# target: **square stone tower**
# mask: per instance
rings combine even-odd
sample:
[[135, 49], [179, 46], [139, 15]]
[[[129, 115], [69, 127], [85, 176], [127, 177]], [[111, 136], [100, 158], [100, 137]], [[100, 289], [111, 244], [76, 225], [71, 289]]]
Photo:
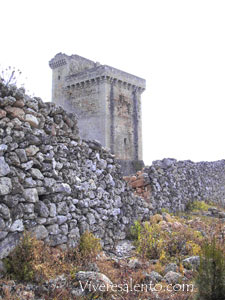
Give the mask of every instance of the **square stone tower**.
[[122, 166], [123, 175], [131, 174], [142, 168], [143, 164], [142, 155], [142, 129], [141, 106], [141, 94], [145, 89], [146, 83], [144, 79], [135, 76], [109, 66], [100, 64], [77, 55], [69, 56], [65, 54], [59, 53], [48, 63], [52, 70], [52, 101], [68, 110], [76, 113], [78, 117], [78, 123], [82, 139], [93, 139], [98, 140], [104, 147], [108, 147]]

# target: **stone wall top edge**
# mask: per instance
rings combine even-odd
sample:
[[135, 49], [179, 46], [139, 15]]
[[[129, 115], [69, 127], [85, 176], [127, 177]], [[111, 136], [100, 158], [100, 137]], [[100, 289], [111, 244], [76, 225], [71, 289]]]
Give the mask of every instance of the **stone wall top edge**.
[[102, 76], [107, 76], [113, 79], [120, 81], [143, 88], [144, 90], [146, 87], [146, 80], [142, 78], [136, 76], [125, 72], [106, 65], [101, 65], [96, 67], [95, 67], [81, 72], [76, 74], [70, 75], [66, 77], [66, 84], [70, 84], [72, 83], [74, 84], [79, 83], [83, 81], [87, 81]]
[[191, 160], [177, 160], [173, 158], [165, 158], [161, 160], [157, 160], [153, 161], [151, 165], [145, 167], [148, 168], [152, 166], [166, 166], [168, 167], [173, 166], [177, 166], [181, 164], [184, 165], [192, 165], [196, 167], [207, 166], [205, 167], [209, 166], [215, 168], [219, 166], [221, 166], [225, 167], [225, 159], [223, 159], [215, 161], [199, 161], [195, 162]]

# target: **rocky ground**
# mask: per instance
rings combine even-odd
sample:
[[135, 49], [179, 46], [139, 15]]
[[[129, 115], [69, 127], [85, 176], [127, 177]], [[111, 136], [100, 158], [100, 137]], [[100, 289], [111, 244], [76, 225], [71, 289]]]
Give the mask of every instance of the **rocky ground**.
[[[159, 226], [162, 235], [165, 231], [168, 235], [172, 234], [174, 239], [178, 239], [177, 247], [182, 244], [182, 249], [175, 250], [174, 254], [165, 253], [164, 257], [148, 257], [138, 250], [138, 245], [135, 241], [135, 239], [122, 241], [118, 243], [114, 251], [108, 252], [102, 251], [98, 253], [97, 257], [89, 259], [81, 266], [73, 265], [73, 271], [61, 273], [60, 272], [53, 278], [48, 279], [41, 283], [33, 282], [25, 283], [7, 279], [8, 275], [4, 273], [4, 268], [1, 264], [0, 299], [30, 299], [34, 300], [61, 299], [138, 299], [146, 300], [159, 299], [192, 299], [196, 292], [195, 279], [200, 262], [201, 242], [206, 238], [214, 235], [224, 243], [225, 234], [224, 211], [222, 208], [215, 207], [202, 203], [202, 207], [193, 208], [189, 212], [174, 216], [165, 212], [152, 216], [149, 221], [150, 226]], [[165, 239], [164, 244], [168, 246]], [[184, 239], [187, 243], [183, 243]]]

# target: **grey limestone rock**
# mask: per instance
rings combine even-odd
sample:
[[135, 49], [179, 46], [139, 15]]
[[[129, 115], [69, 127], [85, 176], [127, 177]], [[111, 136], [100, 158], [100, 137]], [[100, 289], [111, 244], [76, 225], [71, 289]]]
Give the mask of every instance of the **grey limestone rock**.
[[38, 147], [34, 145], [30, 145], [29, 147], [25, 149], [26, 153], [27, 156], [31, 157], [35, 155], [39, 150], [39, 148]]
[[25, 117], [25, 121], [27, 122], [33, 127], [37, 128], [39, 124], [39, 121], [38, 120], [34, 115], [30, 114], [26, 114]]
[[166, 265], [165, 269], [165, 273], [167, 273], [171, 271], [176, 272], [177, 272], [178, 267], [177, 266], [175, 263], [171, 263], [167, 265]]
[[191, 266], [196, 268], [197, 267], [200, 265], [200, 257], [198, 256], [192, 256], [190, 257], [189, 257], [183, 260], [182, 262], [184, 266], [185, 267], [189, 268]]
[[26, 201], [33, 203], [38, 202], [39, 199], [37, 189], [33, 188], [27, 188], [29, 189], [25, 189], [23, 195]]
[[60, 234], [56, 234], [58, 235], [53, 235], [49, 236], [49, 242], [51, 246], [55, 246], [67, 243], [68, 239], [67, 236]]
[[90, 272], [81, 271], [77, 273], [76, 274], [76, 280], [78, 281], [85, 282], [90, 281], [94, 283], [92, 284], [97, 284], [102, 283], [106, 286], [111, 286], [113, 284], [109, 279], [109, 278], [104, 275], [104, 274], [96, 272], [88, 271]]
[[22, 232], [24, 229], [23, 220], [21, 219], [17, 219], [19, 220], [15, 220], [11, 226], [10, 228], [10, 232], [17, 232], [15, 231], [19, 232]]
[[39, 225], [35, 227], [30, 230], [33, 235], [38, 239], [42, 240], [46, 238], [47, 236], [48, 238], [48, 232], [46, 228], [44, 227], [46, 226], [40, 225]]
[[38, 179], [43, 180], [44, 178], [44, 177], [40, 170], [35, 168], [31, 168], [29, 171], [31, 175], [34, 179]]
[[19, 158], [21, 162], [22, 163], [23, 163], [27, 162], [27, 158], [26, 151], [23, 149], [16, 149], [15, 151]]
[[43, 217], [45, 218], [49, 216], [49, 209], [45, 204], [43, 201], [37, 201], [39, 202], [35, 203], [35, 212], [39, 215], [37, 216]]
[[5, 155], [3, 154], [7, 151], [8, 147], [7, 145], [3, 144], [1, 144], [0, 147], [0, 156]]
[[52, 190], [53, 193], [61, 193], [70, 194], [71, 192], [71, 186], [70, 188], [69, 184], [63, 183], [57, 183], [53, 185]]
[[16, 233], [10, 233], [1, 241], [0, 242], [0, 259], [1, 259], [8, 256], [9, 253], [15, 248], [19, 241], [22, 235], [22, 233], [14, 232]]
[[10, 178], [6, 177], [1, 177], [0, 180], [0, 195], [5, 195], [10, 194], [10, 193], [12, 190], [12, 183]]
[[10, 173], [10, 169], [9, 165], [5, 162], [5, 159], [2, 155], [0, 158], [0, 176], [5, 176]]
[[13, 97], [11, 96], [7, 96], [3, 98], [2, 97], [0, 103], [0, 107], [4, 107], [9, 105], [12, 106], [16, 101], [17, 100]]
[[2, 217], [2, 218], [7, 220], [10, 219], [10, 211], [8, 207], [3, 203], [1, 204], [0, 205], [0, 217]]
[[145, 277], [144, 280], [149, 283], [150, 282], [154, 283], [161, 282], [163, 278], [158, 272], [152, 271], [150, 274], [146, 273], [144, 273]]
[[5, 223], [4, 219], [0, 217], [0, 231], [2, 231], [5, 227]]
[[166, 281], [167, 282], [170, 284], [176, 284], [180, 282], [178, 281], [182, 279], [182, 275], [178, 273], [171, 271], [169, 271], [164, 277], [164, 278]]
[[21, 167], [26, 171], [32, 168], [33, 164], [34, 164], [33, 160], [31, 160], [25, 163], [23, 163], [22, 162]]

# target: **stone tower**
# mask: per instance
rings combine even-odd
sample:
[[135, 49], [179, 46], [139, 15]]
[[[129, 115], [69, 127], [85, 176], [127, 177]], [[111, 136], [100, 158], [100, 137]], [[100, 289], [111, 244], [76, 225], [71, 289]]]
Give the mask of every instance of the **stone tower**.
[[98, 140], [103, 146], [109, 148], [121, 165], [124, 174], [130, 174], [143, 167], [142, 154], [142, 135], [141, 102], [141, 95], [145, 88], [146, 83], [144, 79], [135, 76], [109, 66], [100, 64], [77, 55], [68, 56], [59, 52], [49, 63], [52, 70], [52, 101], [68, 110], [76, 113], [78, 117], [78, 122], [81, 138]]

